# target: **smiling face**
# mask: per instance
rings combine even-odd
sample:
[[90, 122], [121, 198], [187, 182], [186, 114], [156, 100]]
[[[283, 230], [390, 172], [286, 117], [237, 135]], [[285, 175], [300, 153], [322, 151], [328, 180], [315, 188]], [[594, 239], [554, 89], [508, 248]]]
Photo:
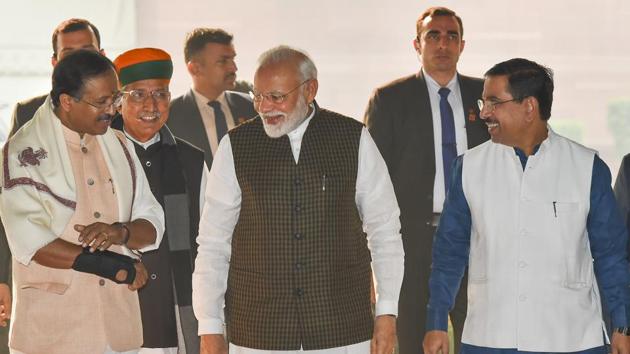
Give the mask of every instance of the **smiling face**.
[[457, 19], [453, 16], [438, 15], [426, 17], [423, 21], [421, 31], [414, 42], [415, 49], [421, 55], [422, 65], [425, 71], [433, 77], [445, 74], [452, 76], [456, 71], [457, 63], [465, 45]]
[[531, 112], [531, 104], [526, 100], [516, 101], [508, 91], [509, 85], [507, 76], [502, 75], [500, 76], [490, 76], [485, 78], [482, 98], [486, 104], [480, 114], [480, 116], [485, 122], [488, 127], [488, 131], [493, 142], [515, 147], [520, 147], [527, 136], [528, 124], [527, 114]]
[[170, 96], [166, 95], [158, 98], [151, 94], [157, 92], [168, 92], [169, 88], [169, 80], [163, 79], [148, 79], [130, 83], [124, 87], [125, 94], [121, 105], [120, 112], [123, 118], [125, 131], [135, 139], [141, 142], [145, 142], [152, 138], [164, 125], [168, 119]]
[[[278, 138], [294, 130], [305, 120], [309, 112], [309, 104], [313, 102], [317, 89], [317, 79], [312, 79], [307, 81], [303, 81], [296, 61], [289, 61], [265, 66], [258, 69], [254, 79], [254, 92], [263, 96], [261, 101], [255, 103], [255, 108], [262, 118], [265, 131], [270, 138]], [[280, 104], [263, 97], [270, 94], [275, 95], [286, 95]]]

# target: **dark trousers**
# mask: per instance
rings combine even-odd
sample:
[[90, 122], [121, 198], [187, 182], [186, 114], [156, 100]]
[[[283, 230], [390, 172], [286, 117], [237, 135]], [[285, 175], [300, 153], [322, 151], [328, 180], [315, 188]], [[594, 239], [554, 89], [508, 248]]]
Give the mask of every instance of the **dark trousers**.
[[[431, 262], [431, 249], [435, 227], [427, 227], [422, 233], [403, 233], [403, 244], [405, 252], [405, 266], [404, 277], [399, 302], [397, 325], [397, 330], [399, 349], [400, 354], [423, 354], [422, 343], [425, 332], [426, 318], [429, 295], [429, 281]], [[459, 353], [462, 333], [467, 307], [467, 276], [465, 275], [460, 286], [454, 308], [450, 314], [454, 332], [455, 353]]]
[[0, 354], [9, 354], [8, 345], [8, 331], [9, 327], [7, 324], [7, 327], [0, 327]]

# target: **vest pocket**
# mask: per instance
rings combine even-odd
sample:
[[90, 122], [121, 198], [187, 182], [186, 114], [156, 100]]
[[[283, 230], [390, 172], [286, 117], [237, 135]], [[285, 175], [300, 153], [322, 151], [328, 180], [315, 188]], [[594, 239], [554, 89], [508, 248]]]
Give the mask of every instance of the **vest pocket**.
[[562, 236], [565, 259], [566, 271], [563, 286], [570, 289], [578, 289], [591, 288], [593, 284], [593, 261], [588, 240], [588, 236], [586, 230], [586, 217], [580, 212], [581, 208], [580, 204], [575, 202], [554, 202], [554, 218], [557, 224], [557, 229]]
[[14, 261], [14, 266], [19, 273], [17, 277], [19, 280], [19, 289], [36, 289], [60, 295], [63, 295], [69, 287], [72, 281], [75, 271], [71, 269], [56, 269], [42, 266], [34, 262], [31, 262], [30, 266], [16, 265]]

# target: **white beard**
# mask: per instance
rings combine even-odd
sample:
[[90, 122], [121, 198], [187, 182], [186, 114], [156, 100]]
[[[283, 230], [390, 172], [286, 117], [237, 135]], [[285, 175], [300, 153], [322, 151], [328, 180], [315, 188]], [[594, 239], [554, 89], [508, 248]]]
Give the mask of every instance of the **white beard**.
[[[267, 135], [271, 138], [279, 138], [287, 134], [295, 129], [305, 120], [308, 113], [308, 106], [304, 97], [301, 94], [292, 113], [287, 113], [276, 111], [260, 114], [262, 118], [264, 129]], [[283, 117], [281, 122], [275, 125], [267, 124], [264, 116], [277, 116], [279, 115]]]

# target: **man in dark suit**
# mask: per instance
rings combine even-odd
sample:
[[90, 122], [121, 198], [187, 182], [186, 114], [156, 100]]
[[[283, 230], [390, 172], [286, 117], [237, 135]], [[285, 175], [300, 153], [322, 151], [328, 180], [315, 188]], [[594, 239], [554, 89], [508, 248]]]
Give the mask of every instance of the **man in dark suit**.
[[246, 95], [228, 90], [235, 89], [237, 67], [234, 60], [236, 53], [232, 42], [233, 36], [221, 29], [197, 28], [187, 35], [184, 51], [187, 68], [193, 82], [191, 90], [172, 101], [170, 109], [170, 117], [167, 123], [173, 134], [204, 150], [206, 164], [210, 167], [219, 142], [228, 130], [250, 118], [256, 116], [251, 99]]
[[[394, 81], [376, 90], [369, 103], [365, 116], [365, 122], [387, 164], [401, 211], [401, 221], [405, 260], [405, 273], [399, 303], [398, 332], [400, 354], [413, 354], [422, 353], [422, 339], [424, 335], [429, 291], [428, 282], [430, 273], [432, 241], [446, 193], [446, 183], [450, 175], [451, 161], [467, 149], [486, 141], [489, 137], [486, 127], [480, 119], [476, 101], [482, 94], [483, 80], [457, 74], [457, 63], [464, 46], [462, 21], [453, 11], [446, 8], [428, 8], [417, 20], [417, 36], [413, 42], [422, 64], [422, 70], [418, 73]], [[466, 315], [466, 285], [462, 287], [455, 306], [450, 313], [455, 333], [455, 348], [458, 353], [464, 319]]]
[[[57, 26], [54, 31], [52, 37], [52, 41], [53, 53], [51, 59], [51, 63], [53, 67], [66, 55], [77, 49], [85, 49], [97, 51], [104, 55], [104, 51], [100, 46], [100, 34], [97, 28], [91, 23], [84, 19], [73, 18], [64, 21]], [[13, 112], [12, 119], [12, 125], [9, 136], [12, 136], [18, 129], [32, 118], [35, 112], [44, 102], [48, 94], [44, 94], [17, 103]]]
[[[52, 43], [53, 53], [51, 59], [51, 63], [53, 67], [65, 56], [75, 50], [80, 49], [85, 49], [97, 51], [104, 55], [104, 51], [100, 47], [100, 34], [97, 28], [91, 23], [84, 19], [73, 18], [64, 21], [57, 26], [52, 35]], [[4, 228], [0, 224], [0, 307], [3, 303], [9, 307], [4, 309], [10, 314], [11, 299], [10, 295], [7, 291], [11, 282], [11, 255], [6, 242], [6, 236], [4, 232]], [[12, 121], [9, 136], [13, 136], [18, 129], [23, 126], [26, 122], [30, 121], [37, 110], [44, 102], [48, 94], [44, 94], [17, 103], [12, 115]], [[6, 328], [0, 328], [0, 354], [8, 353], [7, 342]], [[2, 322], [1, 314], [0, 316], [0, 322]]]

